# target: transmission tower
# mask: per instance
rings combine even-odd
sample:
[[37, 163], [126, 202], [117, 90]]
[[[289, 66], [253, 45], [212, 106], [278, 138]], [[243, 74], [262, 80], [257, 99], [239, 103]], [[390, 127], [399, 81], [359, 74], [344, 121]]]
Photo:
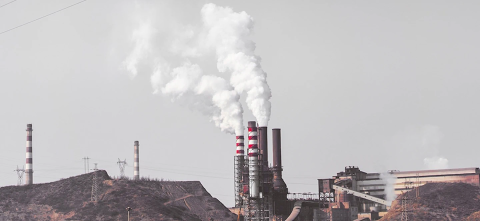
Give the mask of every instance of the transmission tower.
[[99, 185], [97, 178], [97, 171], [98, 171], [97, 167], [97, 163], [95, 163], [94, 171], [93, 176], [92, 190], [91, 197], [91, 201], [96, 202], [97, 202], [98, 198], [98, 188], [99, 190], [98, 183]]
[[20, 169], [19, 170], [18, 166], [17, 164], [17, 169], [13, 171], [17, 172], [18, 177], [17, 184], [18, 186], [22, 185], [23, 181], [23, 176], [25, 172], [25, 169], [24, 168]]
[[410, 199], [408, 195], [408, 192], [411, 190], [413, 181], [412, 183], [410, 180], [405, 179], [404, 185], [405, 191], [406, 192], [402, 191], [402, 196], [401, 203], [402, 207], [401, 220], [404, 221], [408, 221], [409, 215], [409, 203]]
[[117, 163], [119, 167], [120, 171], [120, 177], [123, 178], [125, 177], [124, 171], [125, 167], [125, 165], [127, 165], [126, 159], [123, 161], [121, 161], [118, 157], [118, 161]]

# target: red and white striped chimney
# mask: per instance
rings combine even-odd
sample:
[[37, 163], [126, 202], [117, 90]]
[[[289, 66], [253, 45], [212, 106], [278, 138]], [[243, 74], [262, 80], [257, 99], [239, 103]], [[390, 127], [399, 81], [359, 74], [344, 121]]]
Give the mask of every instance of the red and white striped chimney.
[[25, 172], [26, 174], [25, 185], [29, 185], [33, 184], [33, 164], [32, 145], [32, 133], [33, 129], [32, 128], [32, 124], [27, 124], [27, 130], [26, 128], [27, 133], [26, 142], [26, 163]]
[[243, 170], [244, 160], [244, 137], [245, 136], [241, 135], [240, 136], [236, 136], [236, 146], [235, 167], [235, 173], [234, 171], [235, 176], [234, 178], [235, 182], [234, 186], [235, 192], [235, 206], [237, 207], [241, 206], [242, 199], [241, 198], [241, 194], [243, 187], [242, 179], [243, 173], [242, 175]]
[[248, 144], [249, 144], [248, 148], [249, 152], [248, 151], [249, 161], [249, 192], [250, 198], [258, 198], [259, 196], [259, 181], [258, 146], [258, 141], [257, 137], [258, 135], [257, 131], [256, 122], [254, 121], [249, 121], [248, 124], [248, 135], [249, 139]]
[[236, 136], [236, 155], [239, 156], [243, 156], [244, 154], [244, 136], [242, 135], [240, 136]]
[[139, 175], [139, 141], [135, 141], [134, 144], [134, 180], [139, 180], [140, 176]]

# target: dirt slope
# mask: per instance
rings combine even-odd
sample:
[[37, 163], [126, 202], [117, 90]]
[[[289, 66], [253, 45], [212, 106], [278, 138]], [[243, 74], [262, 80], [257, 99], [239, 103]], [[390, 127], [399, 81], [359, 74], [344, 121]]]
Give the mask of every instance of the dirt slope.
[[0, 220], [123, 220], [127, 219], [126, 207], [132, 207], [131, 220], [211, 220], [236, 220], [236, 216], [232, 213], [220, 202], [211, 196], [198, 181], [153, 181], [143, 180], [139, 181], [119, 180], [112, 180], [105, 171], [97, 171], [99, 182], [99, 202], [90, 202], [91, 194], [93, 173], [73, 177], [55, 182], [43, 184], [36, 184], [29, 186], [10, 186], [0, 188]]
[[[408, 196], [410, 199], [409, 216], [409, 220], [480, 220], [480, 187], [463, 183], [429, 183], [419, 187], [420, 195], [417, 199], [415, 196], [415, 191], [407, 192]], [[381, 220], [386, 221], [401, 220], [401, 199], [402, 195], [394, 201], [390, 210]]]

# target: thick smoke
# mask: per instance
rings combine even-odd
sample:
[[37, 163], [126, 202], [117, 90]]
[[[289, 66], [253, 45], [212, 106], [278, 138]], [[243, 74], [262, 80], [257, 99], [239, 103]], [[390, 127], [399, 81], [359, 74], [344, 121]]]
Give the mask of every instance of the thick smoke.
[[151, 77], [151, 82], [154, 89], [154, 93], [161, 93], [171, 98], [172, 102], [180, 102], [192, 108], [210, 116], [215, 125], [225, 132], [234, 134], [242, 135], [244, 130], [243, 123], [243, 110], [239, 101], [240, 97], [238, 93], [230, 86], [226, 80], [220, 77], [211, 75], [203, 75], [201, 68], [197, 65], [186, 61], [184, 64], [171, 70], [166, 64], [158, 64], [153, 75]]
[[217, 56], [217, 67], [220, 72], [231, 73], [230, 83], [239, 94], [246, 92], [247, 95], [246, 100], [248, 107], [256, 118], [260, 126], [267, 126], [270, 117], [271, 109], [271, 104], [269, 100], [271, 97], [271, 92], [266, 80], [267, 75], [262, 69], [260, 63], [260, 58], [254, 54], [255, 48], [255, 43], [249, 37], [253, 30], [253, 18], [244, 12], [238, 13], [227, 7], [220, 7], [213, 4], [205, 4], [201, 11], [206, 37], [204, 42], [206, 46], [214, 49]]
[[[174, 30], [161, 32], [163, 39], [171, 39], [171, 42], [161, 44], [170, 46], [170, 50], [162, 50], [154, 43], [158, 41], [160, 35], [148, 24], [142, 24], [133, 33], [134, 48], [124, 62], [126, 68], [134, 78], [139, 71], [139, 65], [145, 63], [153, 64], [152, 70], [151, 83], [155, 93], [164, 95], [170, 98], [173, 102], [180, 103], [209, 116], [222, 131], [243, 135], [243, 110], [239, 96], [245, 92], [248, 107], [256, 118], [260, 126], [267, 126], [270, 117], [271, 105], [269, 100], [271, 96], [270, 89], [266, 81], [266, 74], [260, 66], [260, 58], [254, 54], [255, 44], [249, 38], [253, 28], [253, 19], [244, 12], [237, 13], [227, 7], [219, 7], [213, 4], [205, 4], [201, 11], [203, 24], [198, 27], [187, 25], [184, 31]], [[228, 80], [214, 75], [204, 75], [200, 65], [190, 63], [189, 58], [208, 58], [209, 52], [215, 52], [217, 67], [220, 72], [225, 73]], [[172, 69], [169, 61], [165, 59], [174, 56], [184, 60], [183, 64]], [[164, 53], [174, 53], [167, 56]]]

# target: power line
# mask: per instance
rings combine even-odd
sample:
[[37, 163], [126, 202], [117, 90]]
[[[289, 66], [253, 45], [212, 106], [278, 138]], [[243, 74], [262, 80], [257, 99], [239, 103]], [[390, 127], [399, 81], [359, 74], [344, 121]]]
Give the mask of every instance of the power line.
[[[147, 167], [142, 167], [142, 169], [153, 171], [157, 171], [176, 174], [188, 175], [202, 177], [214, 178], [221, 179], [232, 179], [230, 178], [214, 176], [202, 175], [187, 173], [178, 172], [174, 172], [166, 170], [159, 169]], [[128, 165], [126, 165], [129, 167], [132, 167]]]
[[[17, 26], [15, 27], [2, 32], [0, 32], [0, 35], [11, 31], [29, 24], [39, 20], [57, 13], [67, 9], [71, 7], [75, 6], [88, 0], [83, 0], [81, 1], [63, 8], [48, 14], [35, 19], [25, 23]], [[7, 4], [9, 4], [8, 2]]]
[[17, 0], [12, 0], [14, 1], [11, 1], [7, 3], [0, 6], [0, 8], [1, 8], [12, 3], [16, 1]]

